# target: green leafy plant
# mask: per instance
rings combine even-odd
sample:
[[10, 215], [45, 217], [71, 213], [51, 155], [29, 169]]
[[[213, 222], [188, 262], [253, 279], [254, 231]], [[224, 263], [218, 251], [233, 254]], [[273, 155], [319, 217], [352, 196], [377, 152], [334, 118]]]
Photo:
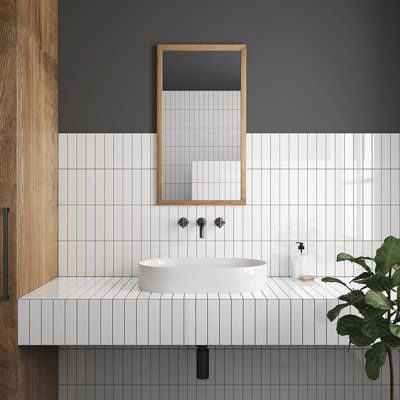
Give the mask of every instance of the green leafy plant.
[[[349, 282], [349, 285], [336, 277], [326, 277], [321, 280], [325, 282], [339, 283], [349, 289], [348, 293], [340, 296], [341, 303], [328, 312], [327, 316], [330, 321], [334, 321], [342, 313], [351, 306], [358, 310], [358, 315], [350, 314], [341, 316], [337, 321], [337, 333], [342, 336], [348, 336], [350, 344], [361, 347], [371, 346], [365, 353], [365, 372], [370, 379], [374, 380], [378, 378], [382, 367], [388, 359], [390, 374], [390, 400], [394, 399], [393, 361], [392, 350], [400, 350], [400, 239], [390, 236], [384, 240], [382, 245], [376, 252], [375, 258], [365, 257], [354, 257], [345, 253], [337, 254], [337, 261], [348, 261], [360, 265], [364, 271]], [[375, 265], [371, 268], [367, 263]]]

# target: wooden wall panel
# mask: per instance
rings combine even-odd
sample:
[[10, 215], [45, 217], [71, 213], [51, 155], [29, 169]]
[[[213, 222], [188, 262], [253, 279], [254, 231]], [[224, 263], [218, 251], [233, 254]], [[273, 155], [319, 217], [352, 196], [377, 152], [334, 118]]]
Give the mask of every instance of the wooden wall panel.
[[41, 347], [33, 348], [17, 346], [17, 298], [54, 278], [58, 275], [58, 103], [57, 73], [58, 23], [58, 0], [0, 0], [0, 207], [9, 207], [9, 284], [10, 300], [0, 302], [0, 398], [5, 400], [12, 399], [57, 399], [58, 351], [56, 347], [50, 348]]
[[[58, 82], [57, 68], [58, 62], [58, 0], [18, 0], [17, 7], [18, 32], [17, 39], [17, 228], [17, 263], [18, 267], [17, 282], [18, 297], [55, 278], [58, 274]], [[18, 399], [57, 399], [57, 388], [58, 352], [57, 348], [20, 348], [18, 354]]]
[[58, 32], [57, 28], [58, 12], [56, 0], [18, 0], [17, 12], [18, 16], [17, 65], [18, 72], [17, 81], [17, 161], [17, 200], [18, 252], [17, 256], [18, 268], [18, 295], [21, 296], [56, 277], [58, 273], [58, 252], [57, 247], [58, 225], [58, 158], [57, 93], [57, 50]]
[[[16, 0], [1, 0], [0, 5], [0, 208], [10, 207], [9, 222], [9, 285], [10, 299], [6, 302], [0, 301], [0, 399], [15, 398], [17, 358], [17, 304], [16, 281], [16, 167], [16, 51]], [[0, 232], [0, 290], [2, 290], [2, 246], [3, 240], [1, 227]], [[0, 227], [3, 222], [0, 214]]]

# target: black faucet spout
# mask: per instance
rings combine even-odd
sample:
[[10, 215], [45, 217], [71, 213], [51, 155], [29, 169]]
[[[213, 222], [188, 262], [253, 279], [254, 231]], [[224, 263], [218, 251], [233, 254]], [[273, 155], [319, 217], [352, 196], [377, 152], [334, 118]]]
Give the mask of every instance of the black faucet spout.
[[198, 227], [199, 225], [200, 231], [200, 238], [204, 238], [204, 229], [206, 225], [206, 221], [205, 218], [201, 217], [202, 218], [198, 218], [197, 223]]

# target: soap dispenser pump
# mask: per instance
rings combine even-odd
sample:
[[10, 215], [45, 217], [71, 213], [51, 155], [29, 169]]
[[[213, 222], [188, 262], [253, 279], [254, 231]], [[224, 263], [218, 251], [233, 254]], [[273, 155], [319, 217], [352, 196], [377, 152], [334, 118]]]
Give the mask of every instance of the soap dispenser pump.
[[300, 255], [302, 255], [303, 250], [305, 250], [305, 247], [303, 242], [296, 242], [297, 245], [298, 243], [298, 250], [300, 251]]
[[299, 241], [295, 243], [299, 246], [297, 246], [297, 253], [291, 257], [291, 263], [292, 277], [295, 279], [299, 279], [303, 281], [310, 281], [314, 280], [316, 276], [311, 264], [311, 259], [309, 255], [302, 253], [305, 249], [304, 242]]

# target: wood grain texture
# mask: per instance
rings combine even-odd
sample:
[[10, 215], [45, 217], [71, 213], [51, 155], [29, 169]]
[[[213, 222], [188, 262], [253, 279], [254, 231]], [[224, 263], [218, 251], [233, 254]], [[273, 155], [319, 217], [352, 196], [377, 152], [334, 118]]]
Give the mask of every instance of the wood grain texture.
[[1, 0], [0, 5], [0, 202], [0, 207], [9, 207], [9, 285], [10, 299], [6, 302], [0, 301], [0, 399], [57, 399], [57, 348], [17, 348], [17, 298], [56, 277], [58, 266], [58, 212], [57, 208], [58, 198], [57, 56], [58, 12], [56, 0]]
[[19, 364], [18, 379], [17, 398], [20, 400], [58, 400], [58, 348], [54, 346], [48, 346], [30, 347], [20, 346], [18, 353], [18, 366]]
[[162, 128], [162, 106], [163, 98], [162, 100], [163, 84], [163, 51], [162, 46], [157, 46], [157, 71], [156, 69], [157, 77], [156, 98], [157, 106], [157, 119], [156, 123], [157, 135], [157, 203], [161, 205], [163, 201], [162, 196], [162, 190], [163, 168], [162, 169], [163, 161], [163, 154], [162, 147], [163, 143]]
[[243, 44], [160, 44], [156, 47], [161, 51], [240, 51], [247, 46]]
[[[1, 0], [0, 5], [0, 208], [10, 207], [9, 220], [9, 287], [10, 299], [6, 302], [0, 301], [0, 399], [14, 399], [17, 382], [17, 302], [16, 279], [16, 191], [16, 90], [16, 0]], [[3, 236], [0, 228], [0, 264], [3, 257], [2, 250]], [[0, 282], [2, 282], [3, 265], [0, 265]], [[4, 223], [0, 215], [0, 224]]]
[[58, 12], [56, 0], [43, 0], [39, 2], [32, 0], [18, 0], [18, 18], [17, 59], [17, 94], [18, 98], [17, 107], [17, 222], [18, 230], [17, 234], [18, 246], [17, 260], [18, 266], [18, 297], [57, 277], [58, 272], [58, 153], [57, 60], [58, 33], [57, 28]]
[[[57, 277], [58, 273], [58, 75], [57, 71], [58, 59], [58, 0], [18, 0], [17, 9], [18, 32], [17, 41], [17, 225], [17, 293], [19, 297]], [[48, 349], [27, 348], [18, 350], [18, 399], [58, 399], [57, 365], [58, 353], [57, 348]]]
[[[157, 194], [157, 205], [246, 205], [246, 108], [247, 80], [246, 76], [247, 72], [246, 65], [246, 61], [247, 57], [245, 44], [159, 44], [157, 47], [157, 67], [156, 71], [157, 89], [156, 97], [157, 101]], [[169, 200], [163, 199], [163, 126], [162, 128], [163, 114], [162, 104], [163, 98], [163, 51], [233, 51], [240, 52], [241, 74], [241, 114], [240, 119], [241, 123], [240, 130], [240, 141], [241, 147], [240, 151], [241, 173], [240, 171], [241, 181], [240, 191], [241, 195], [239, 200]]]
[[247, 127], [246, 123], [247, 119], [247, 61], [246, 45], [240, 50], [241, 54], [241, 114], [240, 118], [241, 124], [240, 128], [241, 132], [241, 136], [240, 140], [241, 146], [241, 197], [242, 204], [246, 204], [246, 153], [246, 137]]

